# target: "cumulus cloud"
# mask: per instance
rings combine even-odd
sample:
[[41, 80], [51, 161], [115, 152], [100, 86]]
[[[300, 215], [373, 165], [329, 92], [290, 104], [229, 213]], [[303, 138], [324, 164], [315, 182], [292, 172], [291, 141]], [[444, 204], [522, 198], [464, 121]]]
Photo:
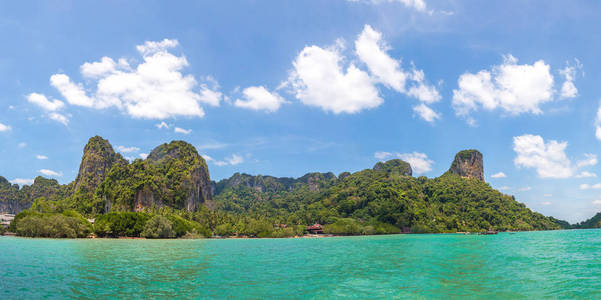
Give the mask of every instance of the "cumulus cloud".
[[193, 76], [181, 73], [189, 65], [184, 55], [179, 56], [172, 54], [169, 50], [179, 45], [177, 40], [165, 39], [157, 42], [149, 41], [136, 47], [143, 60], [137, 65], [133, 66], [125, 59], [115, 60], [109, 57], [102, 57], [100, 61], [83, 63], [80, 68], [81, 75], [87, 79], [86, 86], [72, 81], [67, 74], [55, 74], [50, 77], [50, 84], [56, 88], [69, 104], [100, 109], [111, 107], [115, 107], [135, 118], [156, 119], [163, 119], [180, 116], [193, 117], [204, 117], [204, 111], [199, 104], [203, 103], [217, 107], [223, 95], [218, 90], [218, 83], [208, 76], [200, 82]]
[[417, 114], [424, 120], [431, 123], [438, 119], [440, 119], [440, 114], [436, 112], [426, 105], [422, 103], [413, 107], [414, 112]]
[[559, 142], [552, 140], [546, 143], [541, 136], [530, 134], [514, 137], [514, 151], [518, 154], [514, 161], [515, 165], [518, 167], [535, 168], [540, 178], [566, 178], [572, 176], [573, 172], [571, 163], [565, 153], [567, 142]]
[[[422, 70], [417, 70], [412, 64], [412, 71], [404, 71], [401, 65], [401, 61], [393, 58], [388, 54], [389, 47], [383, 39], [381, 33], [375, 30], [369, 25], [365, 25], [363, 30], [355, 42], [355, 51], [357, 55], [366, 65], [376, 81], [398, 92], [420, 100], [422, 104], [414, 107], [414, 111], [421, 117], [428, 122], [432, 122], [441, 116], [423, 103], [433, 103], [439, 101], [441, 97], [437, 89], [433, 86], [426, 83], [425, 75]], [[406, 87], [409, 82], [409, 88]]]
[[14, 184], [23, 185], [32, 185], [34, 181], [34, 179], [14, 178], [16, 179], [11, 180], [10, 182]]
[[136, 152], [140, 150], [140, 148], [132, 146], [130, 147], [122, 146], [120, 145], [116, 147], [119, 152], [128, 153], [132, 152]]
[[525, 187], [523, 187], [518, 189], [518, 191], [522, 192], [525, 191], [529, 191], [533, 189], [529, 186]]
[[[596, 165], [597, 163], [597, 157], [593, 154], [585, 154], [585, 159], [578, 161], [573, 165], [571, 161], [565, 153], [568, 143], [564, 141], [560, 142], [553, 140], [546, 142], [541, 136], [528, 134], [514, 137], [513, 149], [517, 155], [514, 162], [517, 167], [533, 168], [536, 169], [538, 176], [542, 178], [567, 178], [571, 177], [577, 172], [579, 168]], [[590, 177], [594, 174], [585, 171], [576, 176], [585, 177]]]
[[61, 177], [63, 175], [62, 172], [56, 172], [52, 170], [46, 169], [40, 169], [38, 172], [44, 175], [52, 177]]
[[48, 115], [48, 117], [52, 120], [56, 121], [65, 125], [66, 126], [68, 125], [69, 119], [64, 115], [59, 113], [53, 112]]
[[46, 160], [49, 158], [45, 155], [36, 155], [36, 159], [41, 160]]
[[175, 133], [187, 134], [186, 135], [191, 133], [193, 131], [190, 129], [184, 129], [179, 127], [175, 127], [174, 130]]
[[24, 142], [20, 142], [17, 146], [19, 147], [17, 148], [25, 148], [27, 145], [28, 144]]
[[587, 184], [581, 184], [579, 187], [580, 190], [595, 189], [601, 189], [601, 183], [596, 183], [598, 184], [591, 184], [593, 185]]
[[552, 202], [548, 201], [543, 201], [545, 202], [540, 203], [545, 206], [552, 205]]
[[269, 112], [273, 112], [277, 111], [285, 100], [275, 92], [269, 92], [265, 87], [261, 86], [253, 86], [246, 88], [242, 91], [243, 99], [237, 99], [234, 104], [235, 106], [248, 109], [257, 110], [263, 110]]
[[243, 157], [236, 154], [232, 154], [232, 156], [220, 161], [217, 161], [206, 155], [202, 156], [208, 161], [212, 161], [215, 165], [219, 166], [232, 165], [237, 165], [244, 162], [244, 158]]
[[506, 55], [502, 65], [493, 66], [490, 70], [482, 70], [475, 74], [471, 73], [463, 73], [458, 80], [458, 89], [454, 90], [452, 104], [457, 115], [469, 118], [470, 113], [479, 109], [492, 110], [499, 108], [512, 115], [526, 113], [541, 114], [540, 105], [553, 100], [553, 87], [554, 79], [550, 72], [550, 66], [542, 60], [537, 61], [531, 65], [525, 64], [519, 65], [516, 58], [511, 55]]
[[425, 173], [431, 171], [434, 161], [429, 159], [427, 155], [424, 153], [415, 152], [411, 153], [385, 152], [374, 152], [374, 157], [379, 160], [386, 160], [392, 158], [399, 158], [409, 163], [414, 173], [419, 174]]
[[[383, 103], [377, 85], [381, 85], [410, 97], [416, 98], [422, 103], [413, 107], [415, 113], [428, 122], [433, 122], [441, 116], [427, 105], [439, 101], [441, 97], [436, 87], [427, 83], [424, 72], [415, 68], [411, 63], [411, 70], [404, 70], [400, 59], [395, 59], [388, 54], [390, 48], [383, 38], [381, 33], [375, 30], [369, 25], [365, 25], [362, 31], [354, 42], [355, 49], [354, 53], [361, 63], [359, 66], [343, 54], [345, 49], [343, 40], [339, 38], [334, 46], [323, 48], [315, 45], [305, 47], [296, 58], [293, 64], [293, 68], [288, 79], [283, 85], [289, 87], [296, 98], [306, 105], [319, 107], [326, 111], [330, 111], [336, 114], [343, 113], [350, 114], [377, 107]], [[368, 71], [362, 70], [360, 66], [365, 66]]]
[[294, 68], [290, 75], [287, 84], [291, 86], [296, 98], [306, 105], [318, 107], [336, 114], [345, 113], [353, 114], [365, 109], [375, 108], [384, 102], [367, 72], [361, 70], [352, 63], [345, 69], [342, 64], [344, 58], [340, 52], [343, 48], [339, 45], [328, 48], [322, 48], [314, 45], [305, 47], [297, 57], [293, 63]]
[[577, 168], [589, 166], [593, 166], [597, 164], [598, 163], [597, 156], [594, 154], [584, 154], [585, 157], [587, 157], [583, 160], [578, 161], [576, 165], [577, 167]]
[[140, 158], [145, 159], [149, 156], [148, 155], [147, 153], [140, 153], [139, 156]]
[[597, 205], [601, 205], [601, 199], [595, 199], [597, 200], [593, 200], [592, 203], [592, 204]]
[[4, 132], [9, 131], [12, 129], [11, 126], [10, 126], [0, 123], [0, 132]]
[[598, 176], [594, 173], [586, 171], [583, 171], [574, 177], [579, 178], [585, 178], [592, 177], [596, 177]]
[[505, 178], [507, 177], [505, 173], [503, 172], [499, 172], [497, 173], [496, 173], [492, 175], [491, 174], [491, 178]]
[[566, 63], [566, 67], [558, 72], [563, 76], [565, 80], [562, 85], [560, 93], [560, 97], [565, 99], [568, 98], [575, 98], [578, 94], [578, 90], [574, 84], [578, 71], [582, 70], [582, 65], [578, 59], [575, 59], [575, 65], [570, 65], [570, 62]]
[[59, 100], [55, 100], [51, 101], [47, 99], [47, 97], [41, 94], [35, 93], [31, 93], [26, 97], [28, 101], [28, 102], [32, 103], [38, 106], [47, 111], [55, 111], [65, 106], [63, 102]]

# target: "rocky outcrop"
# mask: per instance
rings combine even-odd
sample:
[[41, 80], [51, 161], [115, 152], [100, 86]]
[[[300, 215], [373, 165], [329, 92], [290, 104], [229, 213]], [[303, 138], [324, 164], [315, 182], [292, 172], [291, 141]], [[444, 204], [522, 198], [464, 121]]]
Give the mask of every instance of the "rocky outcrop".
[[384, 162], [380, 162], [376, 163], [372, 169], [375, 171], [380, 171], [385, 172], [388, 174], [392, 174], [404, 176], [412, 176], [412, 169], [409, 163], [399, 159], [394, 159]]
[[54, 179], [49, 179], [39, 176], [35, 178], [32, 185], [25, 185], [21, 188], [16, 184], [11, 185], [5, 178], [0, 176], [0, 212], [4, 212], [16, 214], [23, 210], [30, 208], [35, 199], [42, 197], [44, 197], [49, 200], [57, 200], [64, 197], [66, 186], [62, 186]]
[[84, 148], [83, 155], [80, 165], [79, 171], [74, 183], [72, 193], [78, 192], [89, 193], [93, 193], [106, 177], [107, 174], [114, 164], [128, 164], [128, 162], [119, 154], [115, 152], [108, 140], [106, 140], [99, 136], [91, 137]]
[[159, 207], [167, 205], [172, 207], [189, 211], [195, 211], [204, 203], [210, 206], [212, 195], [212, 190], [209, 172], [205, 160], [201, 157], [193, 146], [183, 141], [174, 141], [170, 143], [161, 145], [154, 149], [148, 156], [145, 162], [149, 165], [146, 170], [150, 172], [149, 175], [158, 178], [161, 185], [152, 182], [141, 185], [136, 192], [134, 210], [138, 211], [146, 208], [155, 207]]
[[465, 178], [474, 178], [484, 182], [483, 167], [483, 155], [477, 150], [464, 150], [457, 153], [454, 160], [449, 169], [447, 173], [455, 174]]
[[255, 176], [247, 174], [236, 173], [230, 178], [221, 180], [217, 183], [213, 183], [213, 193], [216, 195], [227, 189], [250, 188], [261, 193], [265, 192], [276, 193], [293, 190], [299, 188], [306, 187], [311, 191], [317, 191], [329, 185], [337, 179], [336, 175], [331, 172], [326, 173], [312, 172], [313, 173], [308, 173], [299, 178], [283, 177], [278, 177], [258, 175]]

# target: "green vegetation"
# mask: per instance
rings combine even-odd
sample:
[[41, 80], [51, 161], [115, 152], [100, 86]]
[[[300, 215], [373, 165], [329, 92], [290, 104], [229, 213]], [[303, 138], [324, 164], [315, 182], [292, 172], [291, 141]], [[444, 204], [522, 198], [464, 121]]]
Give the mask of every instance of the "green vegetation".
[[[402, 232], [433, 233], [465, 231], [475, 232], [489, 230], [541, 230], [567, 228], [570, 224], [531, 211], [512, 196], [500, 193], [482, 180], [482, 155], [475, 150], [459, 151], [451, 168], [461, 159], [466, 160], [476, 153], [478, 157], [473, 170], [455, 170], [470, 176], [462, 177], [450, 171], [437, 178], [413, 177], [411, 167], [407, 162], [397, 159], [377, 163], [373, 168], [354, 173], [344, 172], [338, 178], [332, 173], [309, 173], [297, 179], [235, 173], [232, 177], [212, 184], [205, 161], [192, 145], [180, 140], [156, 147], [145, 160], [139, 159], [129, 163], [113, 150], [109, 142], [99, 137], [93, 137], [85, 148], [79, 173], [75, 182], [60, 186], [57, 181], [38, 177], [33, 185], [20, 188], [0, 177], [0, 209], [19, 211], [25, 209], [11, 226], [19, 235], [69, 237], [86, 235], [92, 232], [101, 237], [113, 237], [186, 238], [219, 236], [288, 237], [305, 234], [307, 225], [321, 223], [325, 233], [340, 235], [387, 234]], [[82, 226], [87, 222], [81, 215], [95, 219], [94, 227]], [[597, 219], [578, 226], [601, 226]], [[48, 225], [52, 222], [58, 223], [55, 227]], [[33, 230], [38, 225], [44, 229]]]
[[88, 236], [92, 230], [91, 224], [78, 213], [73, 211], [68, 211], [61, 213], [41, 213], [33, 211], [24, 211], [16, 216], [14, 221], [11, 224], [19, 236], [32, 237], [63, 238], [80, 238]]
[[594, 215], [594, 216], [587, 220], [576, 224], [570, 227], [577, 229], [584, 229], [597, 228], [601, 228], [601, 213], [598, 213]]

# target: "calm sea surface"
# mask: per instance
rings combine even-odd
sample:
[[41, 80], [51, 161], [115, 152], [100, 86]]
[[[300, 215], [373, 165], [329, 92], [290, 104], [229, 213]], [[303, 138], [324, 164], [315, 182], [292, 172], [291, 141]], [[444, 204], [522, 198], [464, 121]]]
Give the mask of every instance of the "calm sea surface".
[[601, 299], [601, 230], [574, 230], [569, 231], [529, 232], [512, 234], [504, 233], [491, 236], [463, 235], [404, 235], [307, 239], [191, 240], [65, 240], [0, 237], [0, 299], [79, 298], [198, 298], [239, 299], [283, 298], [290, 299], [375, 298], [440, 298], [444, 296], [478, 298], [578, 298]]

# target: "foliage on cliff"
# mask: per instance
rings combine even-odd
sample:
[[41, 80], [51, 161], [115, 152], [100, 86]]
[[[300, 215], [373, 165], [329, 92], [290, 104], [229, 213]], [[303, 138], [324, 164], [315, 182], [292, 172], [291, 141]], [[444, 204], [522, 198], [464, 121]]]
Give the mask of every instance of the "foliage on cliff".
[[206, 163], [193, 146], [183, 141], [175, 141], [168, 144], [163, 144], [152, 151], [146, 160], [137, 159], [131, 164], [116, 165], [110, 170], [97, 192], [109, 206], [110, 210], [123, 211], [141, 210], [147, 208], [166, 206], [178, 209], [196, 210], [200, 204], [211, 200], [209, 173]]
[[589, 219], [582, 222], [576, 224], [571, 227], [573, 228], [582, 229], [601, 228], [601, 213], [598, 213]]

